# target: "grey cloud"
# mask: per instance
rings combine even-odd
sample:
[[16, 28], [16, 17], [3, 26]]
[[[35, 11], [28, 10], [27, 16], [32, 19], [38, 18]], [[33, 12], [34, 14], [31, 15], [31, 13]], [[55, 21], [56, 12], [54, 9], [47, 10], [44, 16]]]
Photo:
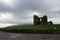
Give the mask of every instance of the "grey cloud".
[[[31, 20], [33, 16], [29, 16], [31, 14], [33, 15], [32, 13], [33, 13], [33, 11], [39, 12], [40, 15], [42, 15], [42, 16], [46, 14], [48, 16], [48, 18], [52, 19], [52, 18], [57, 18], [60, 17], [59, 15], [60, 13], [59, 10], [58, 11], [55, 11], [53, 12], [53, 11], [51, 11], [53, 9], [52, 6], [51, 6], [52, 4], [49, 6], [50, 3], [47, 2], [47, 0], [46, 0], [46, 4], [43, 2], [44, 0], [14, 0], [13, 7], [7, 6], [0, 2], [0, 14], [2, 11], [4, 14], [6, 12], [12, 13], [13, 14], [14, 18], [10, 20], [3, 21], [3, 24], [5, 22], [5, 23], [8, 22], [8, 23], [13, 23], [13, 24], [16, 23], [16, 24], [21, 24], [22, 23], [23, 24], [23, 23], [32, 23], [32, 20]], [[46, 4], [48, 4], [47, 6]], [[28, 13], [27, 11], [29, 11]], [[32, 13], [29, 13], [32, 12]], [[1, 23], [2, 23], [2, 20]], [[53, 0], [53, 1], [55, 1]], [[51, 0], [52, 1], [52, 0]], [[27, 21], [26, 20], [27, 20]], [[53, 21], [53, 20], [52, 20]]]

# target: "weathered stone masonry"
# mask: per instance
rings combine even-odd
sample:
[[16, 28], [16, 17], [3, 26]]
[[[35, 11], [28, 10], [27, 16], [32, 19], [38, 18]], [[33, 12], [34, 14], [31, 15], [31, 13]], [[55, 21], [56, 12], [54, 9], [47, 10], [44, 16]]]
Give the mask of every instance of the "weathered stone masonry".
[[53, 24], [51, 20], [49, 23], [46, 15], [42, 17], [38, 17], [37, 15], [34, 15], [33, 19], [34, 23], [34, 25], [38, 25], [45, 24]]

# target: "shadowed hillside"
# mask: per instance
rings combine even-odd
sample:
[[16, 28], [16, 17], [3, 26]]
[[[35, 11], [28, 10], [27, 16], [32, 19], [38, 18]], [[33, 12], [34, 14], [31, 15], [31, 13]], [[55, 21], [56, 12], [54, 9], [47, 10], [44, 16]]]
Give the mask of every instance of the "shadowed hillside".
[[29, 33], [34, 34], [60, 34], [60, 25], [34, 25], [36, 26], [32, 25], [14, 25], [16, 26], [11, 26], [4, 28], [0, 29], [0, 30], [8, 32], [19, 33], [28, 33], [31, 34]]

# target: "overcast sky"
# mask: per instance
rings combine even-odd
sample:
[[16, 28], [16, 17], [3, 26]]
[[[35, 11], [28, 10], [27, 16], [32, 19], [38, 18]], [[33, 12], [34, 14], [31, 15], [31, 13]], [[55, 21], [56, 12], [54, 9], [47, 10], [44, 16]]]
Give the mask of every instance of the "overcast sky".
[[0, 26], [4, 26], [18, 24], [33, 24], [33, 15], [38, 15], [40, 17], [44, 15], [47, 15], [48, 17], [48, 21], [51, 21], [55, 24], [59, 24], [60, 22], [60, 0], [0, 0]]

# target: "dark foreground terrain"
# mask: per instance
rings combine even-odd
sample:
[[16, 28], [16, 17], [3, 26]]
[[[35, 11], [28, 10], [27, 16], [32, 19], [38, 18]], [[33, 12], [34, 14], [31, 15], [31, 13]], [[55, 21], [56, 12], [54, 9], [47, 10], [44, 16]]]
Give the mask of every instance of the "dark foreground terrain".
[[4, 33], [0, 32], [0, 40], [60, 40], [60, 34], [22, 34], [10, 33]]
[[60, 34], [60, 24], [58, 25], [19, 25], [11, 26], [4, 28], [0, 28], [0, 31], [8, 32], [13, 33], [17, 33], [30, 34]]

